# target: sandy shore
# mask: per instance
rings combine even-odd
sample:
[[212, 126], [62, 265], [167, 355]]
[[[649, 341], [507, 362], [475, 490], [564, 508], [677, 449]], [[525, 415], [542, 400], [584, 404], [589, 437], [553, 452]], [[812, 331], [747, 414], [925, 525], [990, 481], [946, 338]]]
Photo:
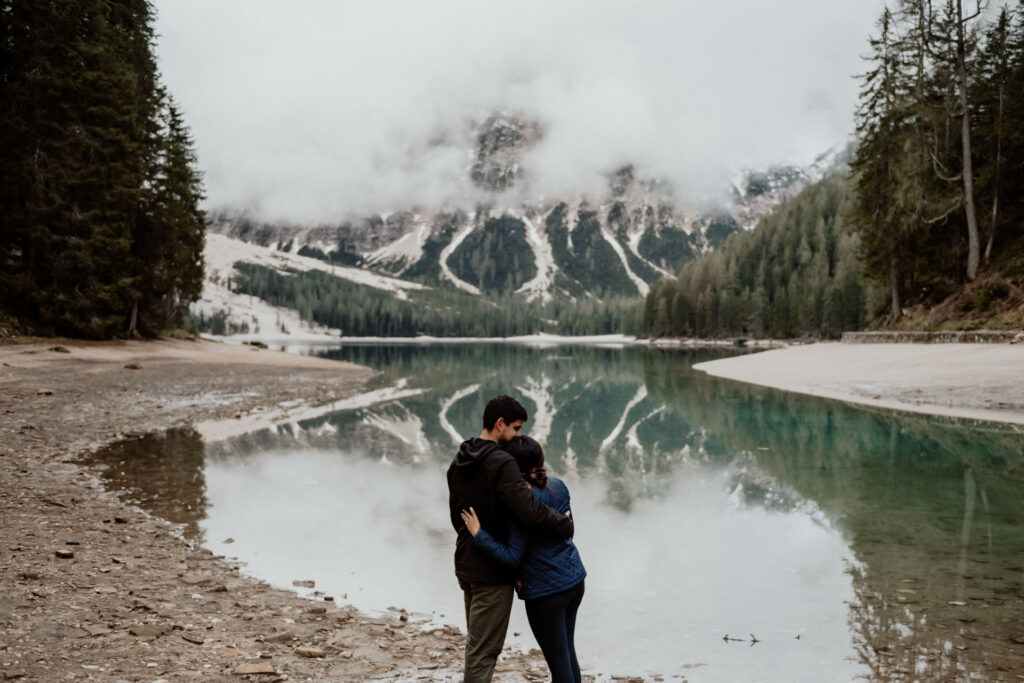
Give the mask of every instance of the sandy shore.
[[693, 367], [714, 376], [862, 405], [911, 412], [1024, 425], [1024, 344], [867, 344], [817, 343], [701, 363]]
[[[231, 433], [237, 424], [265, 421], [283, 410], [313, 410], [325, 402], [352, 400], [373, 371], [351, 364], [220, 343], [178, 341], [105, 343], [43, 343], [0, 345], [0, 618], [0, 680], [184, 681], [189, 680], [460, 680], [464, 636], [457, 627], [423, 628], [398, 609], [385, 618], [372, 618], [349, 606], [303, 598], [246, 576], [239, 564], [186, 543], [169, 523], [111, 497], [81, 457], [95, 449], [132, 436], [177, 427], [204, 426], [205, 433]], [[540, 680], [546, 670], [541, 657], [507, 651], [499, 663], [499, 681]]]

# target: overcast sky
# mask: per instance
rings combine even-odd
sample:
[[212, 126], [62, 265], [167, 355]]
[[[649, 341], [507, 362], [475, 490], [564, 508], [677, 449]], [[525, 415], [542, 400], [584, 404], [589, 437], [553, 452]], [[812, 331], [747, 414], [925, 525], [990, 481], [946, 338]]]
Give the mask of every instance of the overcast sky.
[[805, 163], [848, 138], [867, 41], [881, 8], [882, 0], [738, 0], [490, 2], [486, 1], [156, 0], [159, 62], [165, 82], [183, 110], [194, 135], [211, 207], [238, 206], [258, 211], [266, 218], [306, 221], [473, 199], [467, 178], [472, 143], [470, 125], [495, 111], [518, 112], [544, 125], [544, 141], [522, 160], [532, 193], [545, 196], [592, 191], [606, 185], [605, 174], [631, 161], [641, 176], [665, 178], [691, 199], [717, 188], [733, 169], [779, 162]]

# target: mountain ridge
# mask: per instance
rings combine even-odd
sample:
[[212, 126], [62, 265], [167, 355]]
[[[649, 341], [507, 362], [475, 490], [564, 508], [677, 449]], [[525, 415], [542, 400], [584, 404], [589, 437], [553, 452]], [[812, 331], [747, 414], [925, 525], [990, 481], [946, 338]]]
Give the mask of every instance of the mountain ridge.
[[[516, 297], [529, 304], [574, 306], [614, 299], [641, 299], [661, 279], [674, 276], [687, 263], [720, 247], [729, 236], [754, 227], [762, 217], [821, 177], [828, 168], [842, 161], [842, 154], [831, 149], [808, 166], [781, 165], [737, 174], [718, 201], [680, 202], [667, 182], [642, 177], [634, 166], [626, 165], [607, 175], [607, 188], [601, 198], [579, 196], [523, 201], [523, 190], [531, 181], [521, 158], [543, 134], [543, 127], [516, 117], [495, 115], [479, 127], [475, 151], [466, 172], [482, 197], [469, 208], [451, 206], [417, 207], [311, 225], [262, 220], [244, 209], [212, 211], [208, 235], [225, 237], [285, 255], [309, 259], [446, 292], [497, 303]], [[301, 261], [275, 269], [282, 274], [320, 269], [313, 262]], [[247, 250], [240, 248], [238, 262], [260, 263], [249, 259]], [[223, 253], [214, 259], [224, 271]]]
[[[513, 245], [533, 255], [524, 267], [535, 274], [522, 280], [516, 290], [530, 300], [608, 295], [643, 296], [659, 279], [675, 274], [684, 264], [720, 246], [728, 236], [753, 227], [761, 217], [817, 179], [817, 173], [781, 166], [748, 174], [743, 186], [732, 185], [731, 192], [744, 194], [735, 204], [692, 208], [644, 192], [611, 194], [597, 205], [582, 196], [540, 204], [482, 204], [469, 211], [462, 209], [409, 209], [331, 223], [308, 225], [260, 220], [244, 210], [223, 210], [211, 213], [210, 232], [276, 250], [438, 286], [449, 286], [479, 295], [510, 279], [508, 272], [477, 273], [475, 277], [461, 277], [450, 261], [467, 248], [466, 238], [476, 247], [477, 257], [485, 259], [499, 256], [485, 247], [497, 247], [497, 222], [502, 224]], [[485, 245], [484, 241], [488, 233], [496, 233]]]

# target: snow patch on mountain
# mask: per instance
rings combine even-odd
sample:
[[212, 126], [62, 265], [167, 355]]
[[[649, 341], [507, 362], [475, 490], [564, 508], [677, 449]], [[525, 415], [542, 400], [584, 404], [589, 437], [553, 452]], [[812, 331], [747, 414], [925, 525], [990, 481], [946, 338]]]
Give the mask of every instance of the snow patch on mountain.
[[[423, 257], [423, 247], [430, 234], [430, 223], [417, 214], [415, 218], [418, 223], [417, 229], [413, 232], [407, 233], [400, 238], [372, 252], [366, 256], [366, 265], [389, 265], [394, 272], [399, 275]], [[401, 264], [398, 268], [394, 268], [396, 264]]]
[[471, 221], [462, 231], [455, 236], [449, 244], [442, 251], [440, 257], [440, 265], [442, 277], [450, 282], [457, 287], [472, 294], [480, 295], [481, 291], [475, 286], [459, 278], [452, 272], [447, 263], [448, 259], [455, 251], [461, 243], [474, 229], [474, 225]]
[[296, 310], [274, 306], [256, 297], [230, 291], [230, 281], [236, 275], [234, 265], [243, 251], [251, 254], [261, 249], [285, 259], [293, 257], [274, 251], [214, 234], [207, 234], [204, 252], [205, 270], [202, 298], [190, 306], [191, 315], [210, 318], [223, 313], [228, 330], [242, 330], [245, 337], [268, 340], [283, 338], [291, 340], [314, 341], [324, 341], [339, 338], [341, 331], [302, 320]]
[[278, 251], [218, 234], [208, 232], [204, 254], [208, 274], [225, 279], [233, 276], [235, 262], [240, 262], [271, 268], [279, 272], [290, 270], [324, 272], [355, 283], [394, 293], [399, 299], [407, 299], [407, 291], [431, 289], [425, 285], [376, 274], [366, 270], [333, 264], [314, 258]]
[[209, 318], [223, 314], [227, 328], [252, 339], [302, 341], [308, 342], [337, 340], [343, 331], [301, 319], [297, 310], [274, 306], [256, 297], [231, 291], [230, 282], [238, 276], [234, 264], [241, 262], [268, 267], [280, 272], [291, 270], [324, 272], [364, 285], [394, 293], [397, 298], [407, 298], [406, 291], [430, 289], [424, 285], [391, 278], [355, 268], [332, 265], [320, 260], [275, 250], [208, 232], [204, 252], [204, 287], [201, 299], [190, 307], [191, 315]]
[[602, 223], [601, 232], [602, 236], [608, 243], [616, 253], [627, 275], [640, 292], [642, 296], [646, 296], [650, 289], [648, 284], [634, 273], [630, 267], [625, 253], [622, 247], [619, 243], [606, 227]]
[[[208, 319], [223, 313], [228, 329], [245, 330], [241, 335], [248, 339], [257, 339], [267, 341], [282, 340], [311, 342], [337, 340], [342, 331], [302, 320], [296, 310], [274, 306], [258, 298], [232, 292], [226, 286], [226, 280], [213, 281], [207, 277], [201, 299], [193, 304], [190, 309], [192, 315], [197, 317], [201, 315]], [[203, 335], [219, 339], [225, 337], [214, 335]]]
[[639, 251], [639, 243], [643, 237], [644, 231], [633, 231], [628, 236], [627, 246], [632, 254], [650, 267], [659, 272], [666, 277], [676, 277], [663, 268], [643, 257]]
[[527, 241], [534, 255], [537, 273], [532, 279], [521, 286], [516, 292], [524, 294], [528, 301], [533, 301], [539, 298], [544, 304], [548, 302], [554, 297], [551, 293], [556, 267], [551, 246], [545, 235], [541, 233], [534, 221], [524, 216], [520, 218], [525, 225]]

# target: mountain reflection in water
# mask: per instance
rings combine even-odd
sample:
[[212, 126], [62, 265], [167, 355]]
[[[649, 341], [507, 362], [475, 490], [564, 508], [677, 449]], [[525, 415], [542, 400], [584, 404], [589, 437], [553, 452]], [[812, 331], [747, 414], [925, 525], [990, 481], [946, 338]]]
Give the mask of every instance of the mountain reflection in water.
[[[423, 393], [204, 445], [193, 432], [172, 433], [114, 447], [94, 456], [110, 485], [157, 513], [185, 526], [185, 534], [246, 561], [251, 572], [280, 584], [306, 577], [370, 610], [397, 604], [461, 626], [458, 591], [450, 574], [452, 534], [447, 518], [443, 472], [462, 437], [477, 435], [483, 404], [497, 392], [518, 395], [531, 414], [525, 430], [544, 443], [550, 468], [571, 485], [578, 524], [577, 542], [591, 576], [580, 618], [580, 650], [589, 671], [678, 674], [693, 680], [941, 680], [1024, 676], [1024, 657], [1012, 639], [1024, 633], [1024, 435], [1012, 428], [882, 413], [707, 377], [689, 367], [710, 357], [708, 352], [471, 344], [467, 345], [351, 345], [321, 353], [381, 370], [367, 391], [400, 385]], [[755, 647], [721, 640], [725, 634], [762, 640]], [[219, 546], [228, 535], [239, 539], [235, 546]], [[527, 630], [521, 617], [510, 630]]]

